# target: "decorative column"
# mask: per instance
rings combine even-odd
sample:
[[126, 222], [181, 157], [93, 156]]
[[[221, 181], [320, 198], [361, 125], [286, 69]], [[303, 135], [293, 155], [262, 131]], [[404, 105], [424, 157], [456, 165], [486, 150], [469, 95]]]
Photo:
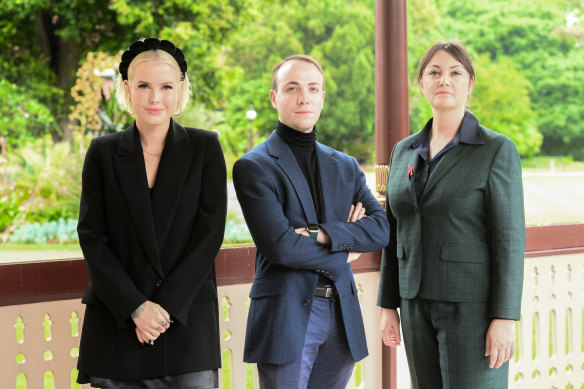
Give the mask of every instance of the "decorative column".
[[387, 181], [391, 151], [396, 143], [409, 135], [408, 81], [407, 44], [407, 27], [406, 0], [376, 0], [375, 5], [375, 143], [376, 171], [376, 189], [381, 199], [385, 199]]

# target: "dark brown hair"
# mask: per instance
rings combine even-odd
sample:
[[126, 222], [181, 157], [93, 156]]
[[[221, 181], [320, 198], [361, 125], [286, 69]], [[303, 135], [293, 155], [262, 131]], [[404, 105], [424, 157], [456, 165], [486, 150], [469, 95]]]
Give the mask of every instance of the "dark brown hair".
[[277, 92], [277, 80], [278, 72], [282, 66], [288, 62], [293, 61], [302, 61], [313, 64], [316, 67], [323, 77], [323, 91], [324, 89], [324, 75], [322, 67], [318, 61], [312, 57], [307, 55], [295, 54], [297, 55], [292, 55], [287, 57], [275, 66], [273, 72], [272, 85], [272, 89]]
[[421, 61], [418, 73], [418, 83], [422, 80], [424, 70], [432, 58], [438, 51], [443, 50], [448, 53], [464, 66], [464, 68], [468, 71], [471, 81], [475, 79], [475, 75], [472, 60], [465, 46], [460, 41], [440, 41], [435, 44], [426, 51]]

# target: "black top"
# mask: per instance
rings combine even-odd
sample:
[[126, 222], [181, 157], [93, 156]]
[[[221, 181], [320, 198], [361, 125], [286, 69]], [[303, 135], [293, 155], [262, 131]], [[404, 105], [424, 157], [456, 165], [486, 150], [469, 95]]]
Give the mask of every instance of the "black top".
[[[318, 169], [318, 164], [315, 145], [316, 141], [316, 125], [311, 133], [304, 133], [293, 129], [278, 121], [276, 129], [277, 134], [281, 137], [290, 148], [300, 166], [309, 187], [317, 216], [317, 223], [320, 224], [324, 222], [324, 211], [320, 177]], [[319, 274], [318, 285], [325, 286], [332, 285], [332, 281], [326, 277]]]
[[406, 146], [416, 150], [422, 160], [418, 164], [417, 169], [414, 175], [414, 181], [416, 196], [419, 204], [430, 175], [446, 152], [457, 146], [460, 142], [467, 144], [485, 144], [479, 131], [478, 120], [467, 110], [464, 115], [463, 119], [454, 139], [447, 144], [430, 160], [430, 152], [429, 137], [433, 122], [433, 118], [430, 119], [419, 134], [410, 141]]
[[[290, 148], [299, 164], [309, 186], [317, 217], [317, 223], [320, 224], [324, 222], [324, 210], [322, 198], [321, 184], [319, 175], [315, 144], [316, 142], [316, 126], [311, 133], [303, 133], [293, 129], [278, 121], [276, 129], [277, 134], [281, 137]], [[313, 223], [313, 221], [306, 221], [309, 223]]]

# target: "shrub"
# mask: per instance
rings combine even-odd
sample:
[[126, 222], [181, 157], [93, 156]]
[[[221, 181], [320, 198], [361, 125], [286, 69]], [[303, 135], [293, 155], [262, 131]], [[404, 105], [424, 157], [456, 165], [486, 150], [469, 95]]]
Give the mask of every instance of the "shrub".
[[64, 219], [62, 218], [57, 221], [51, 221], [43, 223], [32, 223], [23, 225], [15, 229], [9, 237], [9, 241], [12, 243], [34, 243], [38, 244], [45, 243], [71, 243], [78, 242], [77, 229], [77, 219]]
[[0, 210], [2, 215], [0, 219], [0, 231], [4, 231], [2, 238], [4, 242], [9, 234], [19, 227], [32, 222], [44, 223], [50, 221], [57, 222], [61, 219], [77, 219], [81, 186], [81, 173], [85, 152], [84, 145], [89, 138], [77, 135], [76, 144], [82, 146], [73, 146], [67, 142], [54, 143], [49, 136], [28, 143], [22, 147], [8, 152], [6, 162], [0, 175]]

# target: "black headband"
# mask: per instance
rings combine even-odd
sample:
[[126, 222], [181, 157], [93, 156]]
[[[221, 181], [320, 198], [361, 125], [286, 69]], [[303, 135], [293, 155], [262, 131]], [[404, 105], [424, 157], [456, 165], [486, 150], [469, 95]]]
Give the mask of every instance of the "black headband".
[[170, 54], [176, 61], [179, 66], [181, 73], [181, 81], [184, 80], [187, 69], [187, 64], [183, 52], [168, 40], [160, 40], [156, 38], [148, 38], [136, 41], [130, 45], [128, 49], [122, 54], [121, 61], [119, 65], [119, 71], [123, 80], [128, 80], [128, 69], [130, 64], [136, 56], [143, 52], [151, 50], [162, 50]]

